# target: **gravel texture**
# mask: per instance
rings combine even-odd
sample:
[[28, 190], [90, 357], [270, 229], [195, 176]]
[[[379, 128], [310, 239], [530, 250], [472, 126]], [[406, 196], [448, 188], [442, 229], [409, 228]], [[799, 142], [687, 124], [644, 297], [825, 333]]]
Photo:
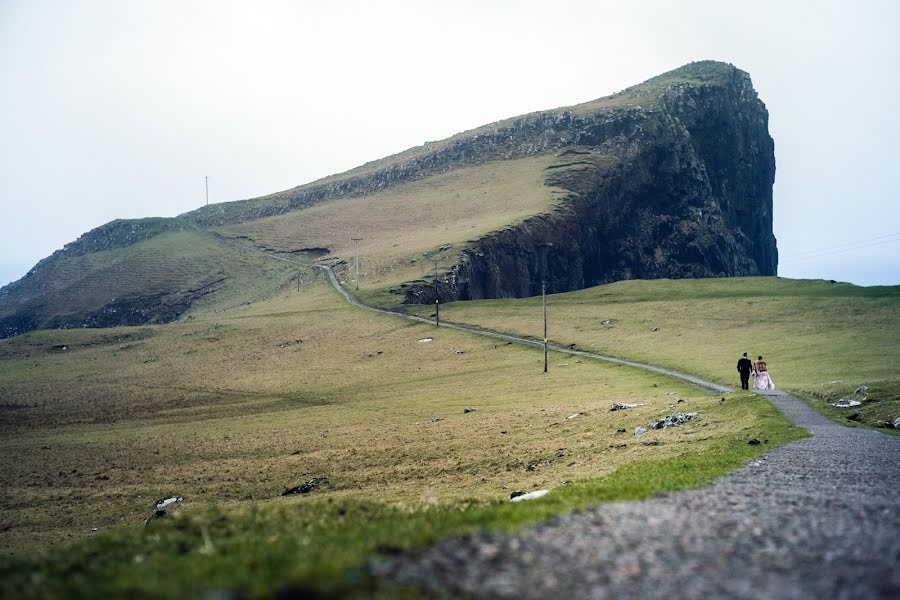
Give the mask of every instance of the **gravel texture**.
[[449, 539], [411, 555], [404, 555], [374, 566], [377, 575], [421, 589], [426, 595], [497, 598], [900, 598], [900, 438], [873, 431], [843, 427], [818, 414], [800, 400], [783, 393], [773, 393], [770, 399], [796, 424], [809, 430], [813, 437], [779, 447], [701, 490], [674, 494], [640, 502], [607, 504], [559, 517], [515, 535], [488, 533]]

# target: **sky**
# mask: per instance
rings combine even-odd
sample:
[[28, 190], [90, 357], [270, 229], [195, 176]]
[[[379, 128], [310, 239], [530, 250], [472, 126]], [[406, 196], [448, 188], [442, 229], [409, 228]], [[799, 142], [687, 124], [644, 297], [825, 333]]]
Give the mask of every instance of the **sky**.
[[90, 229], [116, 218], [177, 215], [205, 204], [204, 176], [208, 176], [211, 203], [249, 198], [286, 189], [433, 140], [511, 116], [593, 100], [694, 60], [721, 59], [749, 72], [769, 112], [777, 166], [774, 194], [774, 227], [781, 257], [780, 276], [834, 279], [864, 285], [900, 284], [900, 200], [898, 193], [900, 122], [900, 1], [670, 1], [394, 2], [177, 0], [0, 0], [0, 286], [21, 277], [38, 261]]

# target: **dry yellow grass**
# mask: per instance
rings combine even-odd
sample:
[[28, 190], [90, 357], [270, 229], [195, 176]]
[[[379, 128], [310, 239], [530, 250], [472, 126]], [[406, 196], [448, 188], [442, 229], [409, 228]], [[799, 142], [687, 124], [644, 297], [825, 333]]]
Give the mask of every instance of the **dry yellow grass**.
[[425, 276], [434, 266], [423, 254], [434, 252], [440, 245], [451, 244], [457, 247], [436, 254], [444, 266], [452, 264], [462, 244], [551, 208], [564, 194], [563, 190], [544, 186], [545, 168], [556, 159], [551, 154], [532, 158], [488, 163], [460, 169], [395, 186], [386, 191], [362, 197], [333, 200], [282, 215], [248, 222], [220, 229], [220, 233], [231, 238], [248, 238], [258, 246], [281, 252], [294, 252], [306, 248], [327, 248], [332, 256], [350, 260], [355, 254], [355, 246], [350, 238], [363, 238], [359, 244], [361, 288], [378, 288]]
[[[278, 497], [284, 488], [318, 475], [330, 478], [316, 496], [363, 497], [413, 506], [462, 498], [504, 498], [513, 490], [560, 486], [568, 481], [601, 476], [628, 462], [703, 450], [735, 432], [757, 433], [752, 413], [735, 420], [734, 409], [677, 382], [630, 369], [551, 355], [551, 372], [544, 376], [540, 352], [355, 310], [321, 281], [300, 292], [286, 289], [276, 298], [212, 319], [133, 329], [38, 332], [0, 342], [0, 388], [3, 392], [3, 438], [0, 444], [0, 481], [6, 490], [0, 502], [0, 542], [9, 553], [91, 535], [91, 529], [140, 524], [155, 499], [171, 494], [183, 495], [190, 506], [227, 502], [297, 502]], [[652, 432], [636, 440], [626, 432], [676, 408], [701, 412], [700, 420], [677, 430]], [[643, 402], [637, 410], [607, 413], [611, 402]], [[67, 344], [67, 351], [51, 351], [55, 344]]]

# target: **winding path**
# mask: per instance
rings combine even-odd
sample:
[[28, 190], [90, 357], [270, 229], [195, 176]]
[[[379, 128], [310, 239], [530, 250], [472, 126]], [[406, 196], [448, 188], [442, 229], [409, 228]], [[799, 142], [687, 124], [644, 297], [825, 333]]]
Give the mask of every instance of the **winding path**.
[[[373, 566], [377, 576], [417, 588], [429, 595], [487, 598], [839, 598], [900, 598], [900, 438], [869, 430], [847, 428], [825, 418], [788, 393], [774, 393], [769, 398], [793, 423], [810, 431], [812, 437], [779, 447], [702, 489], [636, 502], [605, 504], [562, 516], [515, 534], [482, 533], [450, 539]], [[666, 374], [717, 392], [726, 388], [666, 369], [553, 345], [554, 351], [614, 362]], [[410, 320], [434, 324], [430, 320], [365, 306], [343, 289], [330, 269], [326, 269], [332, 284], [354, 306]], [[539, 348], [541, 342], [444, 322], [440, 325]]]
[[[642, 369], [666, 375], [684, 381], [708, 391], [720, 393], [731, 391], [730, 388], [706, 381], [691, 375], [653, 365], [631, 361], [587, 351], [579, 350], [548, 342], [548, 349], [555, 352], [584, 357]], [[329, 280], [335, 288], [351, 305], [366, 310], [390, 316], [427, 324], [434, 326], [435, 320], [374, 307], [364, 304], [355, 297], [340, 284], [332, 268], [319, 265], [327, 274]], [[458, 330], [500, 340], [543, 349], [543, 342], [480, 328], [465, 324], [441, 321], [440, 327]]]

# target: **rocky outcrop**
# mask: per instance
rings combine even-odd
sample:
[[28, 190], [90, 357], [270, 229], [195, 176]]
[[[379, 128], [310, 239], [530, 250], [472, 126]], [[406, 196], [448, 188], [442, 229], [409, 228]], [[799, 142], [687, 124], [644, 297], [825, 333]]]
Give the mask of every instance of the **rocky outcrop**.
[[[545, 184], [568, 192], [557, 208], [487, 235], [462, 247], [455, 265], [435, 282], [408, 282], [395, 291], [408, 303], [537, 295], [544, 280], [550, 292], [567, 291], [623, 279], [706, 277], [777, 274], [777, 246], [772, 231], [772, 188], [775, 173], [774, 146], [768, 131], [768, 115], [747, 74], [727, 64], [707, 61], [686, 66], [609, 97], [573, 107], [535, 113], [495, 123], [370, 163], [348, 172], [262, 198], [207, 206], [174, 219], [117, 220], [95, 229], [40, 262], [23, 279], [0, 289], [0, 338], [42, 327], [94, 327], [174, 321], [197, 300], [221, 288], [229, 265], [219, 259], [179, 262], [182, 257], [162, 238], [119, 254], [115, 252], [165, 233], [216, 237], [209, 228], [291, 212], [328, 199], [371, 194], [398, 184], [486, 162], [556, 155], [543, 175]], [[316, 246], [293, 249], [296, 254], [316, 258], [331, 254], [330, 248]], [[205, 256], [222, 254], [199, 243]], [[120, 262], [121, 254], [135, 254], [131, 263]], [[265, 250], [265, 240], [254, 240], [256, 250]], [[73, 308], [73, 302], [90, 295], [90, 299]]]
[[772, 230], [772, 188], [775, 172], [774, 145], [767, 128], [768, 115], [747, 74], [728, 65], [702, 63], [702, 67], [720, 70], [724, 76], [709, 84], [674, 81], [645, 106], [621, 112], [613, 129], [605, 114], [594, 124], [589, 116], [567, 120], [573, 130], [559, 137], [573, 142], [558, 154], [558, 163], [548, 170], [546, 183], [571, 191], [568, 200], [555, 212], [536, 216], [517, 226], [489, 234], [462, 251], [459, 263], [436, 283], [426, 282], [404, 286], [400, 291], [407, 303], [431, 303], [437, 295], [442, 301], [535, 295], [544, 280], [551, 292], [567, 291], [623, 279], [644, 278], [690, 278], [777, 274], [777, 246]]

